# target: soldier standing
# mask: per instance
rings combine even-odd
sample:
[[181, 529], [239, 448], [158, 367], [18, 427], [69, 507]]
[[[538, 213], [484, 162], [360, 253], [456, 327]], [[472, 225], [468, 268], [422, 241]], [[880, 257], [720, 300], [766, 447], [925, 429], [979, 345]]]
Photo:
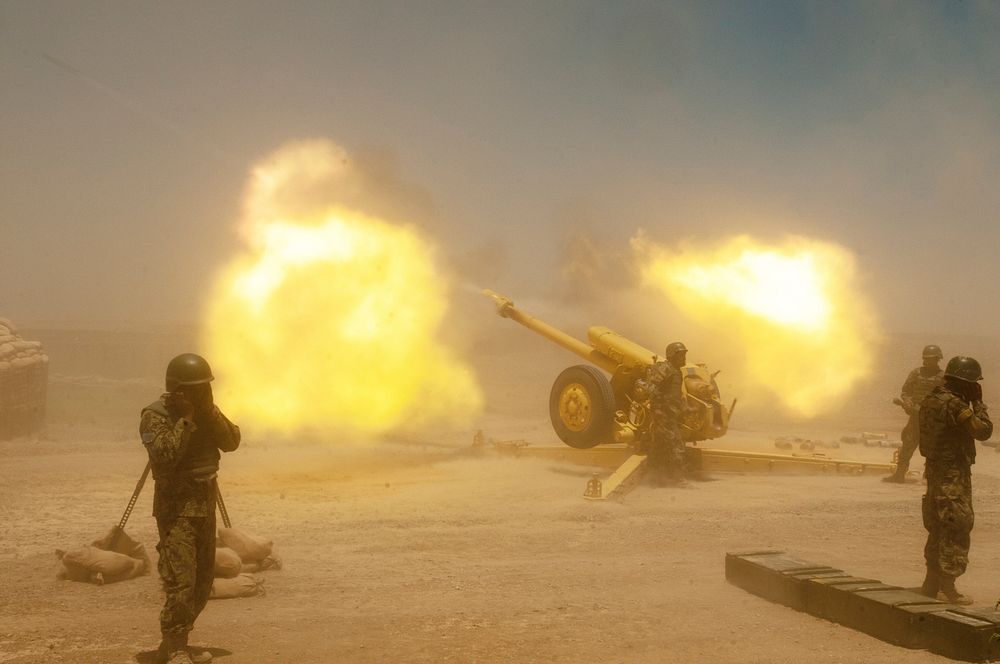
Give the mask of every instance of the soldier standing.
[[686, 407], [682, 389], [683, 376], [681, 370], [686, 364], [687, 349], [682, 342], [673, 342], [666, 347], [665, 354], [666, 361], [657, 362], [650, 368], [646, 379], [649, 385], [652, 420], [651, 432], [652, 439], [648, 454], [648, 463], [656, 481], [679, 483], [683, 481], [685, 464], [685, 446], [681, 436], [680, 419]]
[[927, 570], [921, 593], [934, 598], [940, 592], [948, 602], [958, 604], [972, 604], [972, 599], [959, 593], [955, 586], [955, 579], [966, 571], [974, 514], [972, 502], [971, 466], [975, 461], [976, 452], [974, 440], [984, 441], [991, 437], [993, 426], [982, 398], [980, 364], [973, 358], [959, 356], [951, 359], [946, 366], [943, 385], [934, 388], [921, 404], [919, 412], [919, 450], [926, 459], [925, 470], [927, 490], [922, 503], [923, 521], [928, 534], [924, 552]]
[[887, 482], [904, 483], [911, 458], [919, 443], [919, 426], [918, 415], [920, 406], [926, 396], [936, 387], [942, 384], [943, 378], [940, 362], [943, 357], [940, 347], [936, 345], [928, 345], [922, 350], [923, 365], [910, 372], [901, 389], [900, 397], [897, 401], [908, 415], [908, 421], [901, 433], [902, 446], [899, 451], [896, 471], [891, 475], [882, 479]]
[[148, 453], [155, 484], [153, 513], [159, 531], [158, 566], [166, 597], [160, 616], [162, 639], [160, 650], [162, 658], [172, 664], [189, 664], [211, 661], [211, 653], [188, 649], [188, 635], [210, 595], [214, 573], [216, 526], [215, 514], [220, 451], [234, 451], [240, 444], [240, 429], [226, 418], [214, 403], [210, 383], [214, 378], [207, 362], [200, 356], [190, 353], [177, 356], [169, 363], [166, 372], [166, 393], [141, 411], [140, 437]]

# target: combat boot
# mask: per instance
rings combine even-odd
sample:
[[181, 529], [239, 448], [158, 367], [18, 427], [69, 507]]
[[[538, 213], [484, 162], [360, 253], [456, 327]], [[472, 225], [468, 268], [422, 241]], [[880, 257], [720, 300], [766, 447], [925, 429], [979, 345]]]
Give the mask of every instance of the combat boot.
[[955, 577], [942, 574], [940, 576], [940, 594], [938, 598], [949, 603], [964, 606], [971, 605], [975, 601], [970, 597], [962, 594], [955, 588]]
[[[188, 646], [188, 633], [165, 633], [159, 647], [159, 662], [163, 662], [167, 664], [192, 664], [196, 663], [203, 664], [211, 660], [211, 653], [206, 653], [209, 659], [194, 659], [191, 650]], [[201, 650], [197, 649], [194, 651], [201, 654]]]
[[930, 598], [936, 598], [940, 589], [940, 579], [937, 571], [928, 566], [923, 583], [919, 590], [919, 593]]
[[206, 664], [214, 659], [210, 651], [188, 646], [187, 651], [190, 659], [193, 664]]
[[893, 483], [898, 483], [902, 484], [906, 482], [905, 474], [900, 474], [897, 472], [882, 478], [882, 482]]
[[186, 650], [179, 650], [172, 653], [166, 661], [166, 664], [193, 664], [193, 661]]

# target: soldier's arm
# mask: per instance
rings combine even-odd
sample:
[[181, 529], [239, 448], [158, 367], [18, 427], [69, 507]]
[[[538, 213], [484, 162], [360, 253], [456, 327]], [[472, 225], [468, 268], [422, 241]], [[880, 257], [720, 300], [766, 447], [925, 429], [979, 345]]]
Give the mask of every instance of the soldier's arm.
[[152, 463], [162, 466], [174, 466], [184, 454], [188, 446], [192, 432], [197, 428], [194, 422], [181, 417], [173, 425], [164, 417], [152, 411], [148, 410], [143, 413], [139, 427], [141, 439]]
[[687, 403], [682, 390], [683, 375], [678, 371], [676, 371], [664, 380], [664, 384], [666, 391], [665, 405], [675, 416], [679, 416], [684, 413], [687, 407]]
[[663, 375], [657, 362], [647, 368], [643, 377], [651, 390], [658, 389], [663, 378]]
[[974, 401], [971, 406], [966, 405], [956, 417], [956, 421], [965, 428], [967, 432], [977, 440], [983, 441], [987, 440], [991, 437], [993, 429], [993, 425], [989, 417], [986, 405], [981, 401]]
[[241, 439], [241, 433], [239, 427], [234, 424], [222, 413], [220, 409], [216, 406], [213, 411], [211, 422], [212, 429], [217, 447], [222, 451], [229, 452], [236, 450], [239, 446]]
[[913, 370], [906, 378], [900, 392], [900, 398], [908, 412], [911, 410], [915, 410], [920, 406], [914, 400], [916, 386], [917, 384], [917, 374], [919, 370]]

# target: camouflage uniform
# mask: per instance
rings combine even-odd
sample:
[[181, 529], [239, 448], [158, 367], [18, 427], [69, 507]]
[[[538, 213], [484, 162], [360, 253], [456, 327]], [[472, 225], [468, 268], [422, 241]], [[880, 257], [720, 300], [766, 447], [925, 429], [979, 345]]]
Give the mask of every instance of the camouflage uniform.
[[928, 369], [922, 366], [917, 368], [910, 372], [901, 389], [901, 400], [908, 415], [908, 421], [901, 433], [902, 446], [899, 451], [897, 468], [894, 476], [902, 478], [907, 474], [913, 453], [918, 447], [920, 435], [918, 415], [921, 403], [932, 390], [943, 383], [943, 370], [938, 368]]
[[161, 630], [167, 652], [186, 645], [187, 637], [210, 595], [214, 573], [216, 526], [216, 475], [219, 467], [220, 451], [234, 451], [240, 443], [240, 429], [227, 419], [216, 406], [208, 416], [195, 415], [195, 421], [188, 420], [171, 411], [166, 404], [167, 394], [143, 409], [140, 426], [141, 439], [148, 453], [155, 482], [153, 514], [159, 531], [158, 568], [167, 597], [160, 616]]
[[969, 402], [945, 385], [934, 388], [921, 403], [919, 411], [920, 453], [926, 457], [925, 476], [927, 480], [927, 492], [922, 501], [923, 522], [928, 532], [924, 553], [928, 568], [951, 578], [962, 575], [967, 568], [971, 533], [974, 523], [974, 513], [972, 503], [971, 466], [975, 461], [976, 452], [974, 439], [987, 440], [993, 431], [985, 404], [980, 401]]
[[652, 471], [667, 477], [679, 478], [683, 474], [685, 462], [685, 446], [681, 435], [680, 420], [685, 408], [685, 403], [682, 391], [682, 373], [670, 363], [661, 361], [654, 364], [649, 370], [646, 379], [650, 389], [650, 400], [652, 420], [651, 429], [652, 439], [648, 455], [648, 463]]

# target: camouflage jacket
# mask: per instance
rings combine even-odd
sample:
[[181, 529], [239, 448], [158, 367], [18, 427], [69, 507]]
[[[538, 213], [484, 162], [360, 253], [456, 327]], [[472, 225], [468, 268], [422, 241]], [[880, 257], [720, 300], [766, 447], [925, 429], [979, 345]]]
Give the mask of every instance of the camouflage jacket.
[[915, 414], [926, 396], [936, 387], [943, 384], [943, 371], [939, 369], [934, 374], [928, 374], [922, 366], [916, 368], [909, 373], [901, 389], [900, 396], [907, 414]]
[[982, 401], [969, 402], [943, 385], [934, 388], [920, 404], [919, 416], [920, 432], [919, 449], [929, 464], [968, 466], [975, 462], [976, 451], [974, 440], [986, 440], [990, 438], [993, 428], [986, 406]]
[[148, 454], [155, 483], [153, 516], [169, 519], [179, 516], [210, 516], [214, 514], [216, 497], [215, 478], [219, 467], [220, 451], [232, 451], [238, 448], [240, 441], [240, 430], [215, 407], [211, 413], [194, 421], [183, 418], [169, 409], [164, 396], [143, 409], [139, 428], [141, 439]]
[[677, 422], [685, 409], [685, 402], [682, 390], [682, 383], [683, 377], [680, 371], [668, 362], [663, 361], [654, 363], [648, 370], [646, 380], [649, 386], [651, 410], [655, 419], [661, 421], [666, 420]]

